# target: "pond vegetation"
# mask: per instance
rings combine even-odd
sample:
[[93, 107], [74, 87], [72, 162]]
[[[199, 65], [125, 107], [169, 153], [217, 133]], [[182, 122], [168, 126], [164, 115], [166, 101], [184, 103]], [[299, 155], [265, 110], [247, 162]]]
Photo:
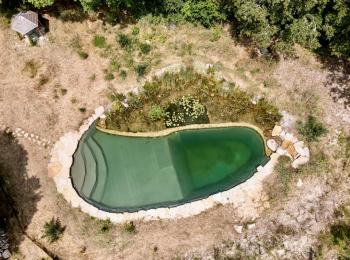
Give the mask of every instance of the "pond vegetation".
[[187, 125], [192, 124], [233, 122], [242, 121], [253, 123], [265, 130], [270, 129], [282, 118], [276, 107], [266, 99], [262, 98], [253, 103], [253, 95], [240, 89], [233, 83], [217, 79], [214, 74], [213, 68], [208, 69], [207, 73], [198, 73], [193, 67], [189, 66], [180, 69], [178, 72], [166, 72], [162, 75], [145, 82], [140, 93], [136, 94], [130, 93], [126, 96], [122, 94], [111, 91], [109, 96], [113, 103], [112, 107], [108, 113], [106, 122], [107, 128], [125, 131], [153, 131], [167, 128]]

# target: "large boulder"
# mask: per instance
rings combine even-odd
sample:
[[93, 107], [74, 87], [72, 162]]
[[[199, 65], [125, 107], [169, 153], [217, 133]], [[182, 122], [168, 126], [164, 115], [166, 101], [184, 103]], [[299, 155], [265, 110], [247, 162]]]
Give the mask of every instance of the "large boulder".
[[302, 141], [300, 141], [296, 143], [295, 142], [294, 147], [298, 154], [300, 154], [300, 156], [308, 157], [309, 159], [310, 155], [310, 152], [308, 147], [304, 147], [304, 142]]
[[291, 146], [288, 146], [287, 151], [293, 158], [296, 158], [298, 154], [293, 145], [289, 145]]
[[270, 150], [274, 152], [276, 151], [278, 147], [278, 143], [273, 139], [269, 139], [268, 141], [267, 139], [267, 146]]
[[309, 161], [309, 157], [301, 156], [299, 157], [292, 162], [292, 166], [293, 168], [297, 168], [302, 165], [307, 163]]
[[278, 125], [275, 125], [275, 126], [272, 131], [272, 136], [274, 137], [275, 136], [279, 136], [282, 131], [282, 127]]

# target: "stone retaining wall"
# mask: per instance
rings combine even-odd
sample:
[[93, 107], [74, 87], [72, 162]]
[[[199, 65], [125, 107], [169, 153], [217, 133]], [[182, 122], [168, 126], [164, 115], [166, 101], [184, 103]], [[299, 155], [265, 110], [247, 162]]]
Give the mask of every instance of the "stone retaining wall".
[[[146, 210], [130, 213], [110, 213], [99, 209], [83, 200], [74, 189], [70, 177], [70, 168], [73, 162], [73, 155], [78, 145], [80, 138], [99, 117], [103, 115], [104, 111], [104, 107], [100, 107], [95, 110], [95, 113], [82, 124], [78, 131], [68, 133], [61, 137], [55, 144], [51, 153], [51, 159], [49, 165], [49, 174], [55, 181], [58, 192], [70, 203], [72, 207], [78, 207], [84, 212], [94, 217], [101, 219], [109, 219], [115, 223], [120, 223], [128, 221], [137, 220], [177, 219], [196, 215], [218, 204], [226, 204], [230, 203], [240, 207], [241, 211], [248, 210], [244, 208], [245, 202], [247, 198], [257, 200], [262, 197], [263, 185], [263, 180], [272, 173], [280, 155], [289, 153], [281, 147], [279, 152], [272, 153], [267, 164], [258, 167], [256, 173], [249, 179], [243, 183], [223, 192], [212, 195], [204, 199], [173, 207], [166, 207]], [[237, 126], [237, 123], [212, 124], [211, 127], [220, 127]], [[186, 126], [186, 129], [198, 128], [201, 126]], [[211, 125], [206, 125], [203, 127], [208, 127]], [[134, 134], [128, 133], [128, 135], [136, 135]], [[246, 123], [245, 126], [251, 126]], [[257, 131], [261, 134], [261, 130]], [[166, 130], [163, 134], [167, 133]]]

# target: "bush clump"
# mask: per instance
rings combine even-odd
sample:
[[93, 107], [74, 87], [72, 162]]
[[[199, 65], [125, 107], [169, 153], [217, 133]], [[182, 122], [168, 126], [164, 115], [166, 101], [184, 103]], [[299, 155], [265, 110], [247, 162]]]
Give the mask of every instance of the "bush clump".
[[150, 109], [148, 115], [151, 120], [154, 121], [160, 120], [164, 118], [165, 113], [162, 107], [158, 105], [153, 105]]
[[140, 31], [139, 27], [136, 26], [132, 28], [132, 35], [136, 36], [137, 35], [138, 35]]
[[125, 70], [121, 70], [119, 73], [119, 77], [123, 80], [125, 80], [127, 77], [127, 72]]
[[152, 48], [150, 47], [152, 46], [146, 43], [141, 43], [139, 47], [140, 47], [140, 50], [142, 54], [148, 54], [151, 50]]
[[112, 222], [108, 219], [104, 220], [101, 220], [100, 223], [100, 229], [101, 233], [105, 233], [109, 232], [112, 228], [113, 226]]
[[134, 69], [135, 69], [135, 72], [138, 77], [142, 77], [146, 74], [148, 66], [148, 64], [146, 63], [142, 63], [137, 65], [136, 65]]
[[205, 27], [209, 27], [213, 25], [224, 18], [223, 13], [220, 12], [220, 5], [218, 1], [214, 0], [190, 0], [186, 1], [181, 10], [183, 16], [185, 20], [203, 25]]
[[267, 101], [266, 99], [262, 98], [257, 103], [255, 109], [255, 113], [254, 117], [256, 122], [264, 127], [271, 128], [278, 122], [280, 121], [282, 117], [277, 108]]
[[114, 79], [115, 78], [113, 74], [114, 73], [108, 72], [107, 72], [104, 77], [104, 78], [106, 81], [110, 81]]
[[321, 122], [320, 122], [313, 116], [311, 115], [310, 114], [305, 122], [299, 122], [298, 125], [298, 129], [299, 133], [305, 137], [307, 141], [317, 141], [319, 137], [326, 133], [327, 131], [326, 129]]
[[119, 33], [117, 36], [117, 42], [119, 43], [120, 47], [124, 48], [125, 49], [131, 48], [132, 43], [132, 39], [127, 35], [123, 33]]
[[43, 235], [42, 237], [47, 239], [50, 242], [48, 243], [52, 243], [56, 241], [62, 236], [65, 229], [66, 228], [62, 226], [60, 221], [57, 217], [55, 220], [54, 216], [49, 222], [47, 222], [44, 224]]
[[125, 223], [123, 226], [123, 230], [128, 233], [131, 234], [135, 234], [136, 232], [136, 226], [133, 221], [132, 221]]

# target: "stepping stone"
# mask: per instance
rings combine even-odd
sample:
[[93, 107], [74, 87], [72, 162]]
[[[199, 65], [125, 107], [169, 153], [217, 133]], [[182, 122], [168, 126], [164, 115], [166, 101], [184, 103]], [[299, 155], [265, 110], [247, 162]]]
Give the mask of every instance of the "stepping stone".
[[273, 128], [272, 132], [272, 136], [279, 136], [280, 135], [282, 131], [282, 127], [278, 125], [277, 125]]

